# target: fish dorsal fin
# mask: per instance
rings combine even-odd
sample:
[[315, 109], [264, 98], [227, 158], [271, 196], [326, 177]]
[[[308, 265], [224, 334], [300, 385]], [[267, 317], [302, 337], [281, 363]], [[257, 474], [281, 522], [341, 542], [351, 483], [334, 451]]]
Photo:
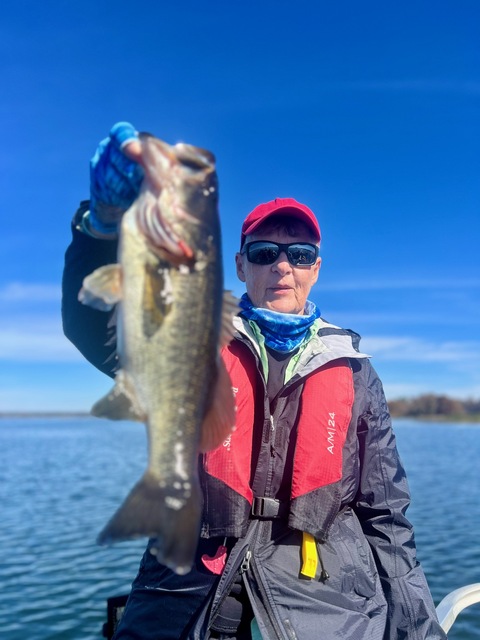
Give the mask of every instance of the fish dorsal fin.
[[233, 318], [237, 315], [240, 309], [239, 300], [233, 295], [231, 291], [224, 291], [223, 295], [221, 324], [220, 341], [220, 349], [230, 343], [234, 336]]
[[91, 414], [97, 417], [108, 418], [112, 420], [132, 420], [142, 422], [146, 422], [146, 416], [140, 405], [136, 396], [134, 387], [126, 371], [120, 370], [116, 373], [115, 384], [111, 391], [105, 396], [96, 402], [91, 410]]
[[107, 311], [111, 310], [115, 304], [119, 302], [122, 297], [121, 274], [121, 268], [119, 264], [108, 264], [97, 269], [83, 279], [83, 285], [78, 295], [79, 301], [98, 310]]
[[230, 377], [221, 358], [219, 358], [217, 377], [215, 384], [212, 402], [210, 407], [206, 414], [202, 424], [200, 443], [200, 450], [202, 453], [216, 448], [222, 444], [228, 437], [235, 427], [236, 415], [236, 406]]

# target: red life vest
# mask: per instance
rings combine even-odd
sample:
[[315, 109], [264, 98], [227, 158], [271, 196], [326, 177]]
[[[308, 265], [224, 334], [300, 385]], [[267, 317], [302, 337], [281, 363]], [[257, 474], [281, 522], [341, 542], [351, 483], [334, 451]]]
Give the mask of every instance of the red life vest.
[[[321, 520], [327, 501], [316, 507], [318, 490], [338, 482], [342, 478], [343, 448], [351, 418], [354, 395], [352, 371], [347, 358], [341, 358], [327, 363], [305, 378], [300, 401], [292, 482], [289, 525], [319, 535], [318, 522], [306, 527], [306, 520], [310, 520], [308, 513], [319, 511]], [[246, 511], [254, 499], [250, 485], [255, 398], [258, 376], [257, 362], [248, 347], [235, 339], [221, 353], [231, 379], [236, 399], [237, 411], [236, 428], [220, 447], [204, 455], [204, 468], [207, 478], [215, 479], [215, 487], [228, 487], [235, 494], [242, 497], [247, 504]], [[269, 416], [265, 416], [266, 427], [270, 429]], [[245, 505], [240, 510], [244, 517]]]

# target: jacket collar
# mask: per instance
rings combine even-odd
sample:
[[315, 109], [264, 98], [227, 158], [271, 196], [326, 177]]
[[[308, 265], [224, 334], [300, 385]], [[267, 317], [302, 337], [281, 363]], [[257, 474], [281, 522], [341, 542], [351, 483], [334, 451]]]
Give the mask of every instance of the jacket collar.
[[[367, 359], [372, 356], [359, 352], [354, 346], [354, 342], [358, 341], [358, 335], [327, 322], [321, 318], [318, 321], [318, 333], [311, 338], [305, 348], [296, 356], [292, 356], [293, 363], [290, 377], [303, 377], [322, 366], [328, 363], [341, 358]], [[250, 348], [255, 352], [259, 359], [261, 359], [261, 351], [253, 329], [247, 321], [235, 315], [233, 322], [236, 333], [235, 337], [249, 344]]]

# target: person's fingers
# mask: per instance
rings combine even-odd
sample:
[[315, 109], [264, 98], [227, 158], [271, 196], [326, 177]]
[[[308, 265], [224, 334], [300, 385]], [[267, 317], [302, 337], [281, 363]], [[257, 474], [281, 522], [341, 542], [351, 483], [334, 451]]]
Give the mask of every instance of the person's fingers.
[[110, 138], [115, 146], [120, 149], [121, 149], [130, 142], [138, 139], [138, 132], [132, 124], [128, 122], [118, 122], [114, 124], [110, 131]]
[[141, 163], [142, 150], [140, 141], [138, 140], [131, 140], [125, 143], [122, 147], [122, 152], [131, 160], [136, 162]]
[[138, 133], [131, 123], [127, 122], [119, 122], [114, 124], [110, 131], [110, 138], [114, 147], [118, 148], [129, 159], [136, 162], [140, 162], [141, 158], [141, 145], [138, 137]]

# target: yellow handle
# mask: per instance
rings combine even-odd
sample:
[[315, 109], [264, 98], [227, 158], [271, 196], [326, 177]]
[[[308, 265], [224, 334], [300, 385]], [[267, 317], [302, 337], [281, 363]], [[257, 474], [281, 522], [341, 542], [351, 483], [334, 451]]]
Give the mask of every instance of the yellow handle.
[[311, 535], [303, 531], [302, 550], [302, 559], [303, 563], [300, 574], [310, 578], [315, 578], [318, 562], [317, 548], [315, 538]]

